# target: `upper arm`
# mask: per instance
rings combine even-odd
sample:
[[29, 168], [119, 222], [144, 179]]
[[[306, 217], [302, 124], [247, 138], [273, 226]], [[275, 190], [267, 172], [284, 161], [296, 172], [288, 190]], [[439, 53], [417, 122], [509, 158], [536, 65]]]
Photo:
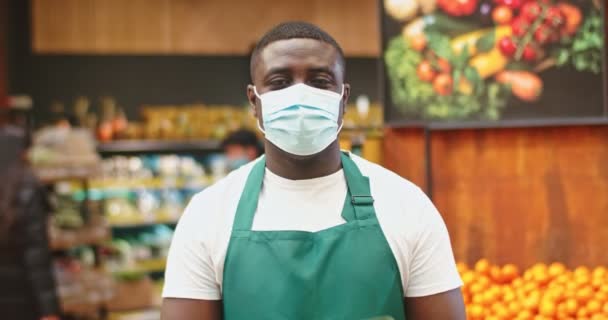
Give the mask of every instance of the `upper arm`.
[[221, 300], [201, 300], [185, 299], [165, 298], [162, 303], [161, 318], [163, 320], [218, 320], [222, 319], [222, 304]]
[[211, 245], [205, 239], [210, 232], [210, 228], [214, 227], [212, 221], [200, 218], [208, 216], [210, 209], [200, 194], [193, 198], [185, 210], [179, 222], [172, 240], [168, 255], [163, 292], [163, 298], [170, 298], [208, 300], [221, 300], [220, 286], [217, 280], [216, 270], [213, 262]]
[[466, 316], [462, 295], [460, 289], [454, 289], [449, 291], [428, 296], [405, 298], [404, 303], [405, 303], [406, 317], [409, 320], [417, 320], [421, 319], [428, 320], [465, 320]]
[[456, 266], [448, 232], [444, 222], [441, 216], [432, 203], [421, 190], [420, 192], [420, 204], [419, 208], [420, 220], [417, 230], [418, 235], [415, 241], [413, 249], [409, 260], [407, 277], [407, 286], [404, 291], [406, 297], [421, 297], [433, 295], [461, 287], [462, 283], [459, 275]]

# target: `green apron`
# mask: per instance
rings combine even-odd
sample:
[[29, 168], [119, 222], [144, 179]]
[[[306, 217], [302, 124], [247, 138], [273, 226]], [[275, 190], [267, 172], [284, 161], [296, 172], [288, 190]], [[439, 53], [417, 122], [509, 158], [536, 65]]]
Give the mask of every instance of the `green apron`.
[[317, 232], [295, 231], [251, 231], [265, 170], [265, 159], [258, 160], [250, 173], [238, 205], [224, 267], [223, 282], [223, 297], [224, 319], [366, 319], [385, 316], [398, 320], [405, 319], [401, 278], [396, 261], [380, 227], [375, 212], [368, 178], [362, 175], [354, 162], [348, 155], [342, 154], [342, 162], [348, 190], [342, 213], [346, 223]]

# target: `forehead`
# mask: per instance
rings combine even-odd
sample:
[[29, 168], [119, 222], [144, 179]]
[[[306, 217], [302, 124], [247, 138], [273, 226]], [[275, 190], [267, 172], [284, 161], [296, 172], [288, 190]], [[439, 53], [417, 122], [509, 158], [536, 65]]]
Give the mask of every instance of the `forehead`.
[[291, 69], [296, 70], [300, 69], [323, 68], [327, 68], [334, 71], [335, 75], [340, 78], [342, 74], [342, 70], [340, 64], [339, 54], [336, 48], [325, 42], [313, 39], [303, 39], [298, 38], [294, 39], [274, 41], [262, 49], [254, 63], [253, 74], [254, 78], [261, 77], [272, 70], [281, 69]]

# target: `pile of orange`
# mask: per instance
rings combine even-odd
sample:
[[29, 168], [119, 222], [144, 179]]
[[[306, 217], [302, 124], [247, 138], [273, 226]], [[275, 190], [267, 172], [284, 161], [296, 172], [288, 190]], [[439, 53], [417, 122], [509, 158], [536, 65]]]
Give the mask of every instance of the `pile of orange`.
[[484, 320], [513, 319], [517, 320], [566, 319], [573, 319], [608, 320], [608, 270], [604, 267], [599, 267], [592, 269], [585, 267], [578, 267], [573, 270], [568, 270], [562, 263], [555, 263], [548, 265], [539, 263], [521, 273], [515, 265], [509, 264], [502, 266], [493, 265], [483, 258], [471, 268], [465, 264], [459, 263], [458, 268], [464, 283], [462, 290], [466, 306], [468, 320]]

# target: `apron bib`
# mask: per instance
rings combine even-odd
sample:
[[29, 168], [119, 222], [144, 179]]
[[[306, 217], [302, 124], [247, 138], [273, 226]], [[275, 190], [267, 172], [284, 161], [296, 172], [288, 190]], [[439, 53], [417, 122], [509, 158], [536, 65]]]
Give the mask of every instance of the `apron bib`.
[[224, 319], [368, 319], [376, 317], [386, 317], [398, 320], [405, 319], [402, 288], [399, 270], [391, 250], [377, 220], [370, 191], [369, 179], [361, 174], [355, 163], [348, 155], [342, 154], [342, 164], [348, 189], [342, 213], [345, 223], [319, 232], [293, 231], [255, 231], [251, 230], [265, 171], [265, 158], [260, 159], [254, 166], [247, 180], [238, 205], [225, 261], [223, 279], [223, 297]]

